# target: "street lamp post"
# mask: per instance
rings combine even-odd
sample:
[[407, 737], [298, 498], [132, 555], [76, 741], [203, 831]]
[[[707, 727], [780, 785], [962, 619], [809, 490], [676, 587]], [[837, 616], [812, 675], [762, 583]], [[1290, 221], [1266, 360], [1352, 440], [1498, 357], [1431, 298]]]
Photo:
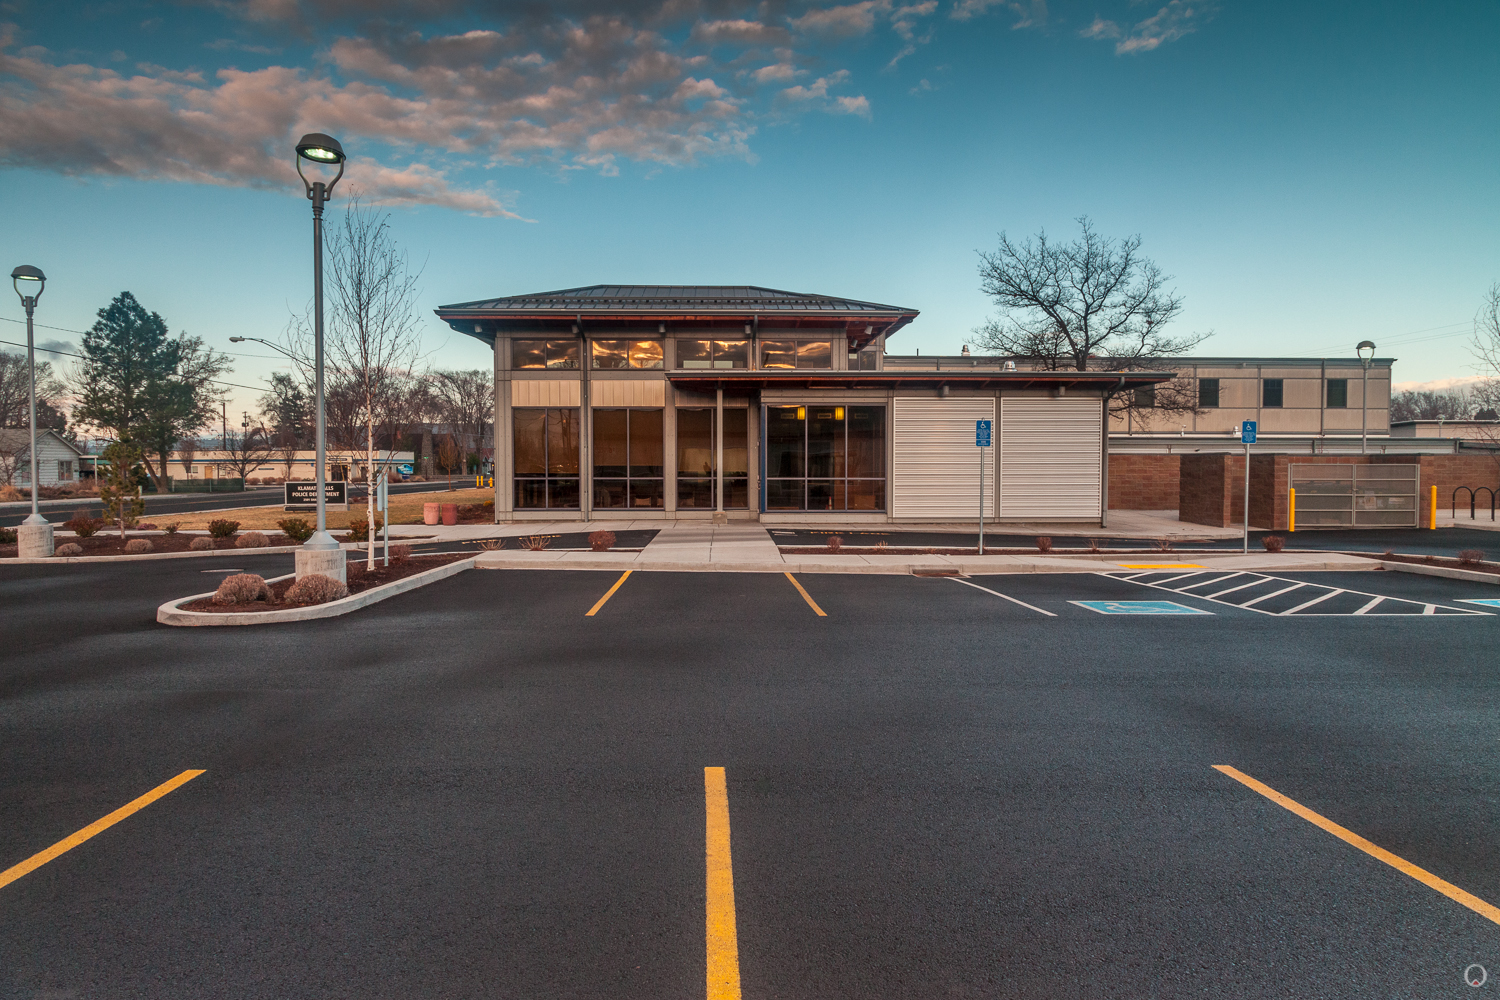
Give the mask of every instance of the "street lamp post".
[[[321, 223], [324, 205], [344, 171], [345, 153], [337, 140], [323, 133], [311, 133], [303, 136], [296, 146], [298, 174], [304, 181], [307, 198], [312, 201], [313, 226], [316, 449], [316, 531], [299, 549], [297, 555], [297, 578], [314, 573], [333, 576], [342, 582], [346, 580], [345, 560], [337, 542], [327, 530], [325, 486], [326, 468], [322, 255]], [[338, 173], [331, 181], [311, 180], [303, 172], [303, 160], [311, 163], [338, 167]]]
[[39, 474], [33, 319], [35, 306], [45, 286], [45, 275], [40, 269], [31, 265], [20, 265], [12, 271], [13, 286], [21, 300], [26, 315], [29, 386], [30, 441], [29, 454], [32, 513], [23, 521], [18, 532], [18, 556], [24, 558], [49, 557], [54, 553], [53, 526], [40, 515], [38, 498]]
[[1363, 366], [1363, 375], [1361, 399], [1362, 407], [1362, 422], [1361, 451], [1362, 455], [1367, 453], [1368, 378], [1369, 371], [1376, 347], [1372, 341], [1364, 340], [1358, 344], [1356, 350]]

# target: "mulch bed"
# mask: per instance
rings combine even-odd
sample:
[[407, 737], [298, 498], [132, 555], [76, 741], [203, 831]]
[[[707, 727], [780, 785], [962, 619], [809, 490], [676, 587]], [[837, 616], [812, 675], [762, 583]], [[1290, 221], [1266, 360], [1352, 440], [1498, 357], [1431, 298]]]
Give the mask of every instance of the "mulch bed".
[[[825, 546], [778, 546], [780, 553], [795, 555], [912, 555], [925, 554], [948, 555], [976, 555], [976, 547], [856, 547], [844, 546], [832, 551]], [[1167, 550], [1145, 549], [1102, 548], [1095, 550], [1084, 548], [1055, 548], [1044, 552], [1035, 548], [993, 548], [986, 546], [983, 555], [1068, 555], [1072, 554], [1119, 555], [1153, 555], [1162, 556], [1174, 554], [1211, 553], [1225, 554], [1225, 550], [1171, 549]]]
[[1384, 561], [1433, 566], [1500, 575], [1500, 563], [1489, 561], [1465, 562], [1455, 558], [1409, 555], [1390, 553], [1348, 552], [1347, 555], [1356, 555]]
[[[152, 542], [154, 553], [191, 551], [191, 544], [194, 539], [209, 536], [198, 533], [178, 533], [174, 535], [153, 534], [149, 535], [127, 533], [126, 539], [122, 540], [117, 533], [107, 534], [101, 532], [89, 538], [77, 538], [66, 536], [55, 536], [55, 543], [57, 547], [70, 542], [82, 546], [84, 556], [125, 555], [124, 544], [133, 538], [145, 538]], [[232, 550], [253, 554], [257, 548], [237, 549], [234, 537], [213, 540], [216, 550]], [[281, 533], [267, 533], [267, 546], [284, 546], [298, 544]], [[18, 545], [0, 546], [0, 558], [17, 557]]]
[[[365, 571], [363, 561], [357, 563], [351, 559], [348, 564], [348, 591], [352, 595], [457, 561], [473, 557], [471, 553], [443, 553], [433, 555], [413, 556], [403, 563], [394, 562], [388, 567], [379, 564], [373, 573]], [[240, 605], [217, 605], [208, 597], [180, 606], [180, 610], [219, 613], [244, 613], [291, 609], [313, 606], [307, 603], [288, 603], [283, 599], [296, 580], [291, 578], [269, 584], [273, 597], [272, 603], [258, 602]]]

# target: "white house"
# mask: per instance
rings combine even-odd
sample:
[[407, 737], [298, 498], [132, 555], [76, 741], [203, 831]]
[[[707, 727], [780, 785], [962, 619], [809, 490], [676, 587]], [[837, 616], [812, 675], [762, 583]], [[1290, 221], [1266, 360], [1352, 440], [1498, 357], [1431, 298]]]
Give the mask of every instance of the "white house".
[[[53, 486], [76, 481], [84, 452], [52, 429], [38, 431], [38, 475], [40, 486]], [[30, 487], [30, 430], [26, 428], [0, 428], [0, 482], [18, 487]]]

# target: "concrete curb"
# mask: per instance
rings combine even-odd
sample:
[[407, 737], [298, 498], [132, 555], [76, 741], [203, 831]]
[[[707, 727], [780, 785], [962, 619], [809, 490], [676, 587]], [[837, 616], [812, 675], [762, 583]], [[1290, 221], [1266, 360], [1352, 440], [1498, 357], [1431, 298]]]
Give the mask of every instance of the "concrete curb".
[[[127, 554], [108, 556], [88, 556], [0, 559], [0, 566], [20, 565], [94, 563], [211, 557], [216, 556], [244, 556], [296, 553], [302, 546], [270, 546], [255, 548], [238, 548], [197, 551]], [[356, 543], [343, 543], [340, 547], [346, 551], [363, 551], [363, 545]]]
[[1386, 570], [1414, 574], [1496, 585], [1500, 585], [1500, 577], [1495, 574], [1437, 566], [1399, 562], [1381, 561], [1380, 565]]
[[476, 569], [568, 570], [669, 572], [809, 573], [834, 574], [903, 575], [930, 572], [954, 572], [975, 575], [1026, 574], [1068, 574], [1084, 572], [1125, 571], [1124, 562], [1199, 562], [1214, 569], [1281, 572], [1370, 571], [1377, 567], [1377, 561], [1319, 554], [1306, 560], [1281, 556], [1245, 556], [1236, 554], [1216, 565], [1207, 559], [1185, 559], [1172, 552], [1158, 558], [1123, 559], [1092, 555], [1052, 555], [1045, 561], [1020, 561], [1014, 556], [930, 557], [921, 561], [891, 557], [891, 562], [868, 563], [865, 557], [836, 557], [820, 560], [811, 559], [704, 562], [641, 560], [634, 554], [621, 553], [619, 558], [609, 559], [606, 554], [561, 558], [565, 554], [544, 552], [523, 555], [519, 552], [480, 553], [476, 558]]
[[[213, 592], [189, 596], [162, 604], [157, 610], [157, 621], [162, 624], [176, 626], [234, 626], [303, 621], [340, 616], [384, 600], [458, 574], [474, 567], [475, 558], [470, 557], [338, 600], [311, 607], [262, 612], [234, 613], [193, 612], [180, 610], [180, 606], [195, 600], [211, 596]], [[287, 574], [273, 579], [282, 580], [293, 574]]]

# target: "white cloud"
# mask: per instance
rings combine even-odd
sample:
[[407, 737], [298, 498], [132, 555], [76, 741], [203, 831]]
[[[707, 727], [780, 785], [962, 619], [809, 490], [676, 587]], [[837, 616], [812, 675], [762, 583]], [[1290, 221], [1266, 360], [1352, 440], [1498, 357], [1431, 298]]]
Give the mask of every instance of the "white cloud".
[[690, 34], [690, 40], [701, 44], [772, 45], [786, 44], [791, 38], [786, 29], [751, 20], [737, 19], [735, 20], [701, 21], [695, 24]]
[[1083, 37], [1096, 40], [1115, 40], [1115, 54], [1120, 55], [1152, 51], [1164, 44], [1177, 40], [1194, 31], [1215, 13], [1216, 7], [1212, 0], [1170, 0], [1151, 17], [1140, 21], [1127, 31], [1114, 21], [1096, 17], [1092, 23], [1080, 32]]
[[999, 7], [1009, 11], [1018, 18], [1012, 25], [1013, 29], [1045, 26], [1048, 20], [1049, 13], [1046, 0], [956, 0], [949, 16], [955, 20], [965, 21], [985, 13], [992, 7]]
[[890, 0], [863, 0], [863, 2], [828, 8], [815, 8], [798, 18], [788, 20], [799, 34], [831, 38], [842, 38], [868, 34], [875, 25], [876, 15], [890, 10]]

